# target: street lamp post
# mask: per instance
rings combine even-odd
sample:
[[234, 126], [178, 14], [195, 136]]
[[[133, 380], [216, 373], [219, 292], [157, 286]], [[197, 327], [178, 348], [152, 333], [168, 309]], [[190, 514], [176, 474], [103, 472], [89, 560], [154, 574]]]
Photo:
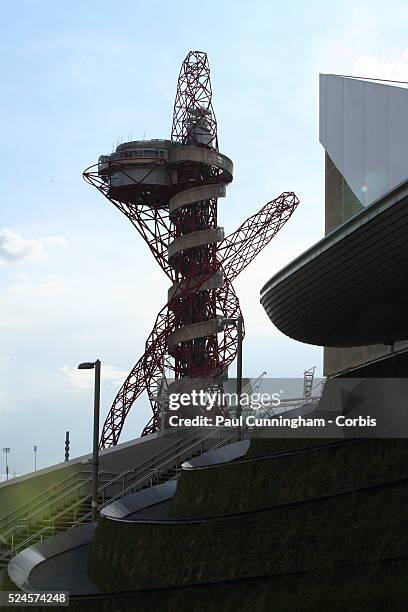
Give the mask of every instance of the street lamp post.
[[65, 444], [65, 460], [66, 462], [69, 461], [69, 457], [70, 441], [70, 432], [68, 431], [66, 431]]
[[86, 362], [79, 364], [78, 369], [95, 369], [94, 400], [94, 411], [93, 434], [93, 450], [92, 473], [92, 521], [97, 521], [98, 494], [99, 474], [99, 427], [100, 405], [100, 393], [101, 371], [101, 362], [98, 358], [95, 362]]
[[4, 449], [3, 447], [3, 452], [5, 455], [6, 473], [6, 480], [8, 481], [9, 470], [8, 463], [8, 454], [9, 454], [11, 449], [9, 447], [5, 447]]
[[34, 464], [35, 470], [34, 469], [35, 473], [37, 469], [37, 452], [38, 446], [36, 445], [35, 444], [33, 448], [34, 452]]

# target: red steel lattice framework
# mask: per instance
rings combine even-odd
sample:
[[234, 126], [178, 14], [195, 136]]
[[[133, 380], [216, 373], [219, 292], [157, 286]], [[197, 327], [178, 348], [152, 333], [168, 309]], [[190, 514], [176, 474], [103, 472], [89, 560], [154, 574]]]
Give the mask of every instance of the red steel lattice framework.
[[218, 380], [226, 373], [237, 353], [237, 330], [235, 325], [222, 323], [224, 319], [235, 319], [242, 314], [232, 282], [270, 241], [288, 220], [300, 202], [293, 192], [283, 193], [241, 224], [237, 230], [225, 238], [217, 222], [217, 198], [225, 196], [225, 187], [232, 179], [232, 161], [218, 152], [217, 122], [213, 110], [209, 63], [206, 53], [192, 50], [185, 59], [180, 70], [174, 107], [171, 141], [140, 141], [121, 144], [113, 155], [100, 157], [99, 163], [83, 172], [85, 180], [94, 186], [130, 220], [147, 244], [158, 263], [171, 282], [167, 302], [157, 316], [153, 329], [146, 342], [145, 351], [126, 379], [116, 397], [104, 423], [100, 443], [101, 449], [117, 444], [129, 410], [142, 392], [147, 390], [153, 414], [142, 435], [152, 433], [159, 428], [163, 408], [160, 397], [165, 371], [170, 371], [175, 379], [194, 381], [199, 379]]

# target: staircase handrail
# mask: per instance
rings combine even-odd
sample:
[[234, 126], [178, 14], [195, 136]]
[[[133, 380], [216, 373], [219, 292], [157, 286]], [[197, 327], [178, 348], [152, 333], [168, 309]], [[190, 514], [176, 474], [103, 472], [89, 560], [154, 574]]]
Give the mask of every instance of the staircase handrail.
[[53, 485], [32, 498], [14, 510], [9, 512], [5, 515], [0, 518], [0, 523], [6, 521], [11, 515], [16, 519], [15, 514], [35, 501], [40, 498], [48, 494], [55, 489], [64, 484], [68, 482], [71, 478], [77, 477], [81, 474], [90, 474], [90, 470], [81, 470], [70, 475], [69, 476]]
[[[170, 464], [184, 452], [191, 450], [202, 443], [209, 438], [213, 437], [214, 430], [202, 438], [197, 439], [194, 443], [190, 445], [177, 455], [175, 455], [159, 466], [154, 469], [149, 469], [150, 473], [140, 479], [136, 482], [134, 482], [118, 494], [106, 501], [98, 505], [98, 511], [114, 501], [123, 497], [127, 494], [132, 492], [133, 489], [138, 486], [151, 479], [153, 474], [155, 474], [163, 470], [163, 468]], [[92, 513], [90, 512], [77, 519], [69, 529], [74, 528], [83, 522], [86, 518], [90, 518]], [[214, 450], [235, 437], [235, 433], [228, 438], [220, 440], [215, 446], [206, 450]], [[175, 479], [175, 477], [168, 479], [171, 480]]]
[[[138, 481], [131, 484], [118, 494], [106, 501], [98, 505], [98, 510], [102, 508], [125, 495], [144, 482], [152, 478], [151, 473], [157, 473], [167, 466], [183, 454], [202, 444], [209, 438], [214, 437], [214, 429], [204, 437], [196, 438], [194, 442], [190, 443], [191, 435], [187, 437], [177, 440], [172, 444], [157, 453], [132, 470], [128, 470], [116, 476], [107, 483], [98, 488], [98, 495], [108, 487], [122, 478], [126, 475], [133, 472], [135, 476], [140, 472], [140, 468], [147, 464], [151, 465], [157, 462], [159, 455], [165, 454], [161, 458], [166, 460], [154, 468], [144, 468], [150, 473], [141, 477]], [[88, 494], [70, 506], [66, 508], [48, 520], [48, 525], [36, 531], [27, 538], [14, 547], [10, 548], [7, 552], [0, 556], [0, 561], [10, 555], [14, 556], [15, 552], [34, 539], [46, 532], [52, 531], [58, 518], [75, 509], [86, 501], [92, 499], [92, 494]], [[91, 515], [89, 512], [73, 523], [70, 529], [74, 528]], [[168, 452], [175, 447], [176, 453]], [[224, 441], [219, 440], [217, 447]], [[217, 428], [215, 432], [219, 431], [222, 428]], [[44, 509], [48, 508], [47, 504]]]

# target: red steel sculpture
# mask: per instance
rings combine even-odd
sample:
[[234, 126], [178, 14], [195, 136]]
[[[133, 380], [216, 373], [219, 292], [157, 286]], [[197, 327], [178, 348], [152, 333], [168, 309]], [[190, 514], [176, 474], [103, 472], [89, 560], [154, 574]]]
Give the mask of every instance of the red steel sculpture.
[[233, 165], [230, 159], [218, 151], [217, 125], [213, 107], [209, 65], [206, 53], [193, 51], [186, 56], [180, 71], [174, 108], [171, 140], [132, 141], [119, 145], [113, 154], [99, 157], [99, 163], [83, 172], [85, 180], [94, 186], [128, 218], [148, 245], [158, 263], [171, 282], [166, 304], [158, 314], [153, 329], [146, 342], [145, 351], [124, 382], [114, 401], [104, 424], [100, 442], [101, 449], [117, 444], [128, 412], [140, 394], [147, 390], [153, 414], [142, 435], [154, 432], [163, 424], [163, 408], [160, 395], [165, 371], [170, 371], [173, 378], [193, 385], [201, 380], [220, 381], [237, 353], [237, 330], [235, 325], [224, 321], [241, 315], [240, 304], [231, 283], [269, 242], [289, 219], [300, 201], [293, 192], [284, 192], [243, 223], [236, 231], [226, 237], [217, 220], [217, 199], [226, 195], [226, 187], [233, 179]]

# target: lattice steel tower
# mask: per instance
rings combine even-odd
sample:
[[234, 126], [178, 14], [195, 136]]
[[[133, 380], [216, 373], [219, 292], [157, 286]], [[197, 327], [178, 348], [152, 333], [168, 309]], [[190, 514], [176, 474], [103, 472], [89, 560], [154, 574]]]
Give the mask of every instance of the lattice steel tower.
[[186, 56], [180, 71], [174, 108], [171, 140], [132, 141], [119, 145], [113, 154], [99, 157], [99, 163], [83, 172], [85, 180], [95, 186], [122, 212], [127, 216], [148, 245], [160, 266], [171, 281], [166, 304], [158, 314], [153, 330], [147, 340], [144, 354], [132, 370], [115, 399], [104, 424], [100, 446], [107, 447], [117, 443], [127, 415], [136, 398], [146, 389], [151, 403], [153, 415], [142, 434], [152, 433], [164, 424], [164, 407], [159, 397], [165, 368], [171, 371], [175, 380], [172, 391], [204, 388], [211, 382], [218, 384], [227, 371], [237, 352], [237, 326], [223, 321], [241, 316], [239, 303], [231, 282], [266, 245], [290, 217], [299, 201], [293, 192], [285, 192], [243, 223], [236, 232], [226, 237], [217, 220], [217, 201], [226, 194], [226, 186], [233, 179], [233, 162], [218, 151], [217, 124], [213, 108], [209, 65], [206, 53], [193, 51]]

